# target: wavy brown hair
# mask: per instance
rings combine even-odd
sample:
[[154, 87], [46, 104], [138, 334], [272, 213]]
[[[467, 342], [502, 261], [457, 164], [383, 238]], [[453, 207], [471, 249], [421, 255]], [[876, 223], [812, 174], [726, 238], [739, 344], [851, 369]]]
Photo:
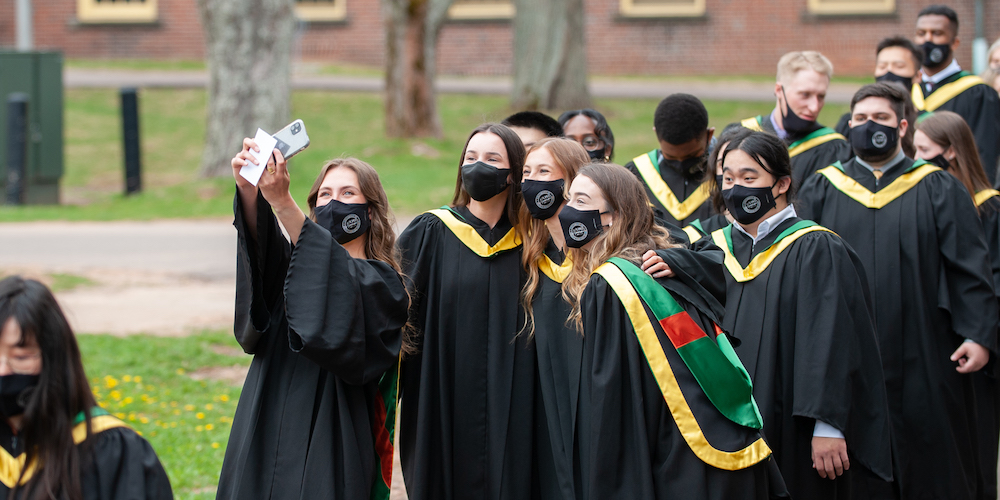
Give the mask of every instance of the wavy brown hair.
[[[0, 328], [13, 318], [21, 329], [22, 337], [18, 345], [23, 346], [32, 340], [38, 344], [42, 359], [40, 379], [28, 399], [18, 436], [24, 442], [25, 464], [36, 464], [39, 468], [26, 484], [14, 488], [10, 498], [83, 500], [83, 494], [80, 476], [83, 465], [88, 462], [91, 449], [90, 437], [92, 433], [90, 410], [97, 406], [86, 377], [78, 345], [74, 335], [62, 311], [49, 289], [38, 281], [13, 276], [0, 280]], [[87, 439], [78, 446], [74, 444], [72, 433], [74, 419], [83, 411]], [[16, 484], [20, 484], [27, 467], [23, 467]]]
[[[377, 171], [369, 164], [357, 158], [350, 157], [330, 160], [324, 164], [307, 197], [310, 220], [316, 221], [315, 210], [320, 188], [328, 173], [337, 168], [348, 168], [356, 174], [361, 192], [367, 202], [370, 213], [371, 224], [365, 236], [364, 250], [366, 258], [382, 261], [390, 265], [400, 276], [405, 278], [401, 265], [401, 256], [396, 245], [396, 234], [394, 230], [395, 219], [390, 207]], [[408, 323], [403, 330], [402, 350], [404, 354], [412, 354], [415, 350], [412, 328]]]
[[605, 210], [611, 211], [615, 221], [594, 239], [591, 249], [569, 249], [575, 266], [563, 283], [562, 296], [573, 306], [568, 322], [572, 322], [579, 332], [583, 331], [580, 299], [594, 270], [612, 257], [619, 257], [637, 265], [641, 264], [643, 253], [649, 250], [672, 248], [680, 245], [670, 241], [668, 231], [654, 222], [654, 214], [641, 183], [630, 171], [616, 164], [592, 163], [581, 168], [577, 176], [586, 176], [600, 188], [607, 203]]
[[[522, 201], [519, 213], [520, 222], [517, 227], [524, 245], [522, 251], [522, 263], [527, 273], [527, 280], [521, 292], [521, 299], [526, 319], [524, 328], [530, 337], [534, 335], [535, 327], [532, 301], [540, 284], [538, 263], [550, 238], [546, 221], [533, 218], [527, 208], [526, 204]], [[587, 152], [580, 144], [573, 140], [562, 138], [546, 138], [534, 144], [528, 151], [527, 155], [544, 147], [552, 156], [556, 167], [561, 169], [567, 190], [580, 168], [591, 161]]]
[[961, 181], [973, 199], [978, 192], [992, 187], [989, 182], [981, 163], [974, 136], [970, 128], [961, 116], [951, 111], [936, 111], [917, 123], [916, 129], [922, 131], [932, 141], [940, 146], [946, 151], [951, 147], [955, 154], [955, 158], [947, 171]]
[[512, 183], [508, 191], [506, 207], [509, 222], [516, 227], [518, 219], [518, 210], [521, 204], [521, 193], [519, 188], [521, 180], [522, 170], [526, 156], [526, 152], [522, 141], [509, 127], [496, 123], [484, 123], [473, 130], [468, 137], [462, 151], [459, 161], [459, 168], [451, 207], [467, 206], [471, 198], [464, 186], [461, 171], [469, 143], [474, 136], [480, 133], [491, 133], [499, 136], [505, 145], [508, 162], [510, 166]]

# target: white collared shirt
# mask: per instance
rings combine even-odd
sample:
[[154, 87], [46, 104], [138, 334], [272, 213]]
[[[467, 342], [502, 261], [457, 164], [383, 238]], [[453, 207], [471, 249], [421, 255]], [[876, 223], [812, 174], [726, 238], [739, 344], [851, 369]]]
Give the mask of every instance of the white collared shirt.
[[790, 203], [786, 208], [764, 220], [757, 226], [757, 236], [753, 237], [738, 223], [732, 224], [736, 229], [751, 237], [754, 246], [769, 234], [775, 228], [785, 221], [789, 219], [797, 216], [793, 206]]
[[933, 85], [936, 85], [947, 78], [961, 71], [961, 68], [956, 59], [953, 59], [949, 65], [941, 71], [933, 75], [928, 75], [924, 73], [921, 73], [921, 80], [928, 92]]
[[778, 125], [775, 115], [778, 111], [776, 107], [769, 116], [772, 126], [780, 139], [785, 140], [787, 139], [789, 135], [788, 132]]

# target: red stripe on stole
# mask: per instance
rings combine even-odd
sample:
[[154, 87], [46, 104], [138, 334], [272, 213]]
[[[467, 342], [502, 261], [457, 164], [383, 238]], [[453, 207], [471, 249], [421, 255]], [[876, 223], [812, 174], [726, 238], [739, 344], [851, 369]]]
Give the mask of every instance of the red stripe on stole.
[[387, 487], [391, 486], [393, 458], [393, 444], [391, 440], [389, 430], [385, 428], [387, 414], [385, 404], [381, 397], [376, 397], [374, 402], [375, 406], [373, 414], [373, 428], [375, 440], [375, 450], [379, 458], [381, 465], [381, 473], [383, 481]]
[[682, 312], [670, 316], [659, 321], [659, 322], [676, 350], [691, 342], [707, 336], [705, 332], [696, 324], [687, 312]]

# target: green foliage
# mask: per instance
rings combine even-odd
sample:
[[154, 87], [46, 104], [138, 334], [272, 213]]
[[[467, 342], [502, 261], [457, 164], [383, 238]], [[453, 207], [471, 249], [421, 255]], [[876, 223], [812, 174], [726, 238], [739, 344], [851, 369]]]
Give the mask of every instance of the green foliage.
[[250, 356], [241, 355], [231, 335], [219, 332], [204, 332], [198, 335], [176, 338], [144, 336], [117, 337], [106, 335], [80, 335], [78, 339], [92, 389], [100, 405], [142, 434], [155, 449], [169, 476], [177, 498], [213, 498], [219, 475], [240, 389], [228, 382], [216, 380], [194, 380], [190, 375], [208, 367], [229, 367], [249, 364]]
[[53, 293], [57, 293], [71, 290], [78, 287], [94, 285], [93, 281], [85, 277], [77, 275], [65, 273], [51, 273], [49, 275], [52, 281], [49, 287]]
[[[66, 95], [66, 169], [63, 181], [63, 206], [0, 207], [0, 221], [57, 220], [144, 220], [162, 218], [223, 217], [231, 215], [234, 186], [232, 178], [204, 179], [197, 176], [204, 139], [205, 91], [198, 89], [146, 89], [140, 92], [141, 132], [143, 143], [143, 193], [127, 197], [122, 194], [124, 185], [117, 90], [67, 90]], [[387, 139], [383, 133], [383, 106], [380, 94], [313, 91], [300, 91], [293, 93], [293, 117], [304, 119], [313, 144], [290, 162], [292, 194], [304, 208], [308, 191], [324, 161], [341, 156], [356, 156], [376, 166], [395, 212], [408, 216], [450, 201], [454, 188], [460, 154], [469, 130], [485, 121], [499, 121], [512, 112], [504, 96], [439, 95], [439, 106], [444, 132], [443, 139]], [[617, 139], [615, 161], [622, 163], [657, 146], [651, 118], [658, 101], [654, 99], [600, 99], [594, 105], [607, 116]], [[707, 101], [706, 105], [718, 134], [727, 123], [771, 110], [771, 103]], [[847, 107], [842, 105], [827, 105], [820, 120], [832, 126]], [[233, 144], [234, 156], [240, 144]], [[252, 123], [246, 133], [253, 135]]]

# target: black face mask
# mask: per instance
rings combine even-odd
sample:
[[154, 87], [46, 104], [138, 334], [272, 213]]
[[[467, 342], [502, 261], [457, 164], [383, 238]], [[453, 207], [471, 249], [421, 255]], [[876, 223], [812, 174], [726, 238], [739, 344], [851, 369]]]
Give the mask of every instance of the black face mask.
[[370, 226], [370, 220], [367, 203], [359, 204], [347, 204], [332, 199], [325, 205], [315, 207], [316, 223], [327, 229], [338, 243], [345, 244], [366, 233]]
[[11, 374], [0, 376], [0, 414], [7, 418], [22, 415], [25, 411], [26, 407], [34, 389], [37, 385], [40, 379], [40, 375]]
[[464, 187], [472, 199], [481, 202], [488, 200], [501, 193], [509, 184], [507, 179], [511, 169], [500, 169], [479, 161], [461, 166], [461, 174]]
[[936, 44], [931, 41], [926, 41], [922, 46], [924, 53], [924, 59], [923, 63], [925, 67], [932, 68], [936, 68], [947, 64], [951, 62], [951, 49], [950, 44]]
[[737, 184], [730, 188], [721, 191], [724, 202], [730, 214], [741, 224], [751, 224], [759, 220], [769, 211], [776, 206], [775, 199], [772, 193], [773, 186], [753, 188]]
[[670, 168], [680, 173], [686, 177], [690, 177], [703, 174], [705, 172], [708, 158], [708, 151], [706, 147], [705, 151], [702, 155], [682, 160], [672, 160], [664, 158], [663, 163]]
[[912, 77], [906, 77], [895, 74], [891, 72], [888, 72], [883, 75], [879, 76], [875, 78], [876, 82], [880, 82], [895, 83], [901, 84], [905, 90], [909, 92], [912, 86]]
[[859, 158], [868, 162], [873, 161], [878, 162], [889, 158], [893, 155], [898, 144], [898, 128], [888, 127], [869, 120], [864, 123], [850, 129], [850, 142], [855, 153]]
[[593, 160], [600, 161], [605, 161], [605, 147], [597, 150], [589, 151], [588, 152], [589, 157]]
[[945, 170], [948, 170], [950, 167], [950, 161], [944, 157], [943, 153], [932, 158], [925, 160], [931, 163], [940, 167]]
[[785, 131], [794, 134], [809, 131], [815, 128], [815, 121], [806, 120], [798, 116], [790, 107], [783, 86], [781, 89], [785, 104], [785, 113], [782, 113], [782, 123]]
[[602, 211], [594, 210], [581, 211], [569, 206], [565, 206], [559, 215], [559, 220], [562, 227], [566, 246], [570, 248], [579, 248], [585, 245], [603, 232], [603, 226], [601, 220]]
[[528, 210], [533, 218], [541, 220], [547, 220], [557, 213], [563, 201], [565, 180], [561, 179], [553, 181], [524, 180], [521, 186], [523, 197]]

